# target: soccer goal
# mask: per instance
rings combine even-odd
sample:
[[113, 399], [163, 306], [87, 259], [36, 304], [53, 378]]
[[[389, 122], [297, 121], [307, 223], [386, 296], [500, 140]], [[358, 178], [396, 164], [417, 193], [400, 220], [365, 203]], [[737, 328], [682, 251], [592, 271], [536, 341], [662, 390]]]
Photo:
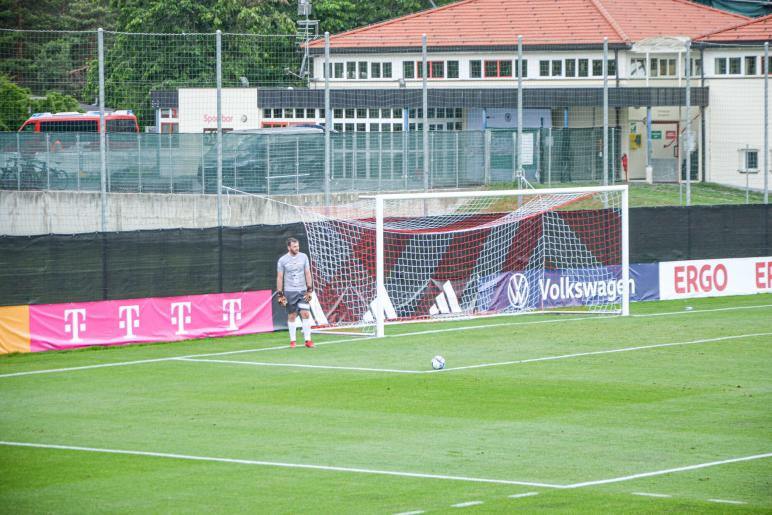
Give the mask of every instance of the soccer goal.
[[627, 185], [609, 187], [388, 194], [365, 196], [351, 205], [301, 209], [310, 249], [316, 294], [323, 319], [316, 322], [324, 329], [354, 328], [383, 337], [385, 325], [412, 321], [443, 320], [493, 315], [550, 312], [613, 314], [629, 314], [628, 203]]

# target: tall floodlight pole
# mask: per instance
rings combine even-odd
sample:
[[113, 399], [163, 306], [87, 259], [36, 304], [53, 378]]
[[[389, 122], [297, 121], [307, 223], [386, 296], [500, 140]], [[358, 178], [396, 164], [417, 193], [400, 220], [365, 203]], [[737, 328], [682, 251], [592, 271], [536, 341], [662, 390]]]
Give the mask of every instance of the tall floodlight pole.
[[603, 67], [602, 71], [603, 75], [603, 185], [607, 186], [609, 182], [608, 177], [608, 170], [609, 166], [608, 159], [609, 144], [608, 137], [608, 38], [604, 36], [603, 47]]
[[331, 142], [332, 116], [330, 102], [330, 91], [329, 76], [331, 75], [330, 62], [330, 36], [329, 32], [325, 32], [324, 36], [325, 40], [325, 86], [324, 97], [325, 119], [324, 176], [324, 199], [325, 205], [331, 205]]
[[685, 69], [686, 89], [685, 94], [686, 116], [685, 114], [686, 121], [685, 128], [686, 136], [685, 140], [686, 144], [685, 152], [686, 164], [686, 206], [691, 206], [691, 154], [692, 140], [691, 127], [690, 104], [690, 92], [691, 64], [690, 60], [691, 40], [686, 41], [685, 62]]

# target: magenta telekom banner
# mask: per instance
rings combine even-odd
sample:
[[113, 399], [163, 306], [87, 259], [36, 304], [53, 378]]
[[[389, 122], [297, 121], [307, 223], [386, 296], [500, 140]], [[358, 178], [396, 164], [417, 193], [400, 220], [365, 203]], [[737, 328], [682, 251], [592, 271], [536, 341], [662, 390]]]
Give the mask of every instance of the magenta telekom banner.
[[57, 350], [97, 345], [117, 345], [148, 342], [171, 341], [207, 337], [214, 337], [268, 332], [273, 330], [271, 290], [213, 294], [173, 297], [133, 299], [63, 304], [33, 305], [29, 306], [30, 328], [30, 352]]

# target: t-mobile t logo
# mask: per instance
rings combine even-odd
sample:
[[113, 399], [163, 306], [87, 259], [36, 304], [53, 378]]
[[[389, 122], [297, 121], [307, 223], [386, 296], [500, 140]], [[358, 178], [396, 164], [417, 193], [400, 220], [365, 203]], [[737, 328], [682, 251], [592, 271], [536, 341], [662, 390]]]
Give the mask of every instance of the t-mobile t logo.
[[228, 330], [237, 330], [236, 320], [242, 320], [242, 313], [241, 315], [242, 304], [241, 299], [225, 299], [222, 304], [223, 310], [223, 320], [228, 322]]
[[86, 316], [86, 309], [82, 308], [77, 309], [67, 309], [64, 311], [65, 325], [65, 332], [72, 333], [72, 337], [71, 342], [81, 342], [80, 333], [86, 330], [86, 326], [85, 322]]
[[139, 305], [131, 305], [127, 306], [119, 306], [119, 315], [120, 321], [118, 326], [122, 329], [126, 329], [125, 337], [128, 339], [133, 339], [135, 335], [132, 330], [139, 327]]
[[187, 334], [185, 324], [191, 324], [191, 302], [180, 302], [171, 304], [171, 324], [177, 324], [177, 328], [176, 335]]

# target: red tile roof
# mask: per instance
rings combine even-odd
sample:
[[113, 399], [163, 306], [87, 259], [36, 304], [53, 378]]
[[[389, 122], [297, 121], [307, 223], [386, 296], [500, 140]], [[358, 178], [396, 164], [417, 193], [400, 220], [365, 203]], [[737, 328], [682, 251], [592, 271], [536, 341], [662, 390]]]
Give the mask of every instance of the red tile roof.
[[698, 39], [702, 41], [718, 42], [759, 41], [767, 41], [772, 40], [772, 14], [767, 16], [751, 20], [731, 28], [710, 33]]
[[[602, 43], [603, 37], [608, 37], [610, 43], [631, 43], [645, 38], [664, 35], [695, 37], [746, 22], [748, 18], [684, 0], [463, 0], [455, 3], [330, 36], [332, 48], [412, 47], [421, 46], [421, 34], [427, 34], [428, 46], [510, 46], [516, 44], [517, 35], [522, 35], [524, 45], [574, 45]], [[311, 43], [311, 47], [323, 47], [323, 40]]]

